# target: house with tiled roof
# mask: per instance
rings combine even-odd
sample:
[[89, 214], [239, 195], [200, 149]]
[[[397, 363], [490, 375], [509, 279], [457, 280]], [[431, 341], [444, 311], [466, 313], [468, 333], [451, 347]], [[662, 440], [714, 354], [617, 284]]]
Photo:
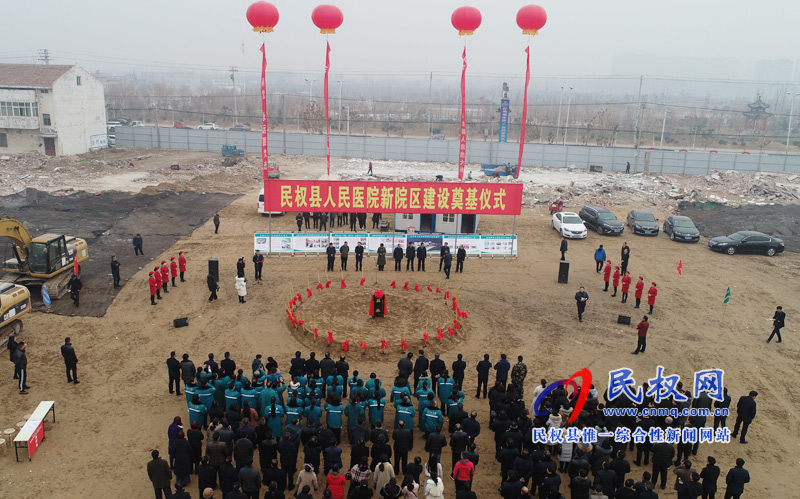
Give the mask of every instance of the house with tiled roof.
[[59, 65], [34, 65], [0, 64], [0, 155], [33, 152], [54, 156], [81, 154], [94, 149], [107, 147], [107, 134], [104, 89], [101, 82], [79, 66]]

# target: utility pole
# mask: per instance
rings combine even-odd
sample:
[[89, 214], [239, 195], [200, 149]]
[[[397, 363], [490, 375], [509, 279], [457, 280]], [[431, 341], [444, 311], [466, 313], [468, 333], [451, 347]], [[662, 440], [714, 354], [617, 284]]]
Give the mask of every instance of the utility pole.
[[49, 65], [50, 61], [50, 54], [48, 50], [49, 49], [41, 49], [39, 52], [39, 56], [38, 61], [43, 61], [45, 65]]
[[643, 107], [641, 98], [641, 94], [643, 81], [643, 76], [640, 76], [640, 82], [637, 101], [639, 105], [637, 117], [635, 127], [635, 159], [633, 173], [637, 171], [638, 166], [639, 152], [639, 145], [640, 123], [642, 112]]
[[429, 131], [428, 130], [429, 136], [432, 134], [432, 88], [433, 72], [430, 72], [429, 87], [428, 109]]
[[237, 118], [238, 112], [236, 96], [236, 89], [235, 74], [238, 70], [235, 66], [231, 66], [230, 69], [231, 75], [230, 73], [230, 78], [232, 82], [233, 99], [234, 109], [233, 124], [236, 125], [237, 123]]
[[563, 99], [563, 94], [564, 86], [561, 86], [561, 90], [560, 95], [558, 111], [557, 125], [556, 142], [557, 144], [557, 141], [560, 136], [560, 126], [561, 114], [561, 110]]
[[569, 118], [571, 102], [571, 96], [573, 88], [572, 86], [569, 86], [569, 94], [568, 103], [565, 122], [565, 131], [563, 145], [566, 145], [569, 123]]
[[342, 80], [338, 80], [339, 86], [340, 86], [339, 97], [338, 123], [338, 131], [340, 135], [341, 133], [342, 119], [342, 90], [344, 81]]
[[664, 115], [664, 117], [662, 123], [662, 127], [660, 143], [659, 149], [663, 147], [663, 142], [665, 130], [665, 126], [668, 112], [668, 110], [665, 106]]

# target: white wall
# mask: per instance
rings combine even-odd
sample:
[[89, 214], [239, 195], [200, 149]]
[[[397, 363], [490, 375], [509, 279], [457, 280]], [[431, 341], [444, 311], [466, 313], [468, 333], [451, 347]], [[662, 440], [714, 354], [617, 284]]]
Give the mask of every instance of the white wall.
[[[39, 117], [24, 117], [0, 116], [0, 129], [14, 129], [39, 130]], [[10, 89], [0, 89], [0, 101], [5, 102], [36, 102], [36, 90]]]
[[[51, 91], [54, 109], [51, 113], [52, 126], [58, 133], [56, 154], [61, 155], [81, 154], [90, 151], [92, 135], [103, 135], [107, 134], [105, 110], [104, 90], [102, 84], [94, 77], [80, 67], [73, 67], [55, 82]], [[77, 76], [81, 77], [81, 86], [77, 85]], [[39, 115], [44, 112], [40, 108]]]

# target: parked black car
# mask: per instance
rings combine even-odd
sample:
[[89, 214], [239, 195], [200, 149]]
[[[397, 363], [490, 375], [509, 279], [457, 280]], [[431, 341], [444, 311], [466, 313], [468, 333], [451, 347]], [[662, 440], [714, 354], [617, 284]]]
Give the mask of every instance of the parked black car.
[[579, 216], [584, 222], [587, 227], [595, 231], [599, 234], [606, 234], [621, 235], [624, 231], [624, 225], [616, 217], [612, 212], [605, 208], [596, 206], [584, 206], [580, 211]]
[[709, 248], [715, 251], [724, 252], [730, 255], [737, 253], [747, 253], [764, 254], [768, 256], [773, 256], [777, 253], [783, 252], [785, 248], [783, 240], [755, 231], [740, 231], [726, 236], [715, 237], [709, 240]]
[[700, 234], [693, 222], [689, 217], [681, 216], [670, 216], [664, 221], [663, 228], [665, 234], [669, 235], [670, 239], [674, 241], [699, 242]]
[[626, 217], [627, 224], [631, 229], [634, 234], [649, 235], [657, 236], [659, 233], [659, 228], [658, 221], [650, 211], [644, 210], [631, 210]]

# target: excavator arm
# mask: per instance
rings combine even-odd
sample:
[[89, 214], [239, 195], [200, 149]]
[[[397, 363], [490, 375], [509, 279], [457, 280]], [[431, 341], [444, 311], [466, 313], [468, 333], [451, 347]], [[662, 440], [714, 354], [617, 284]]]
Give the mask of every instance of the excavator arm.
[[15, 245], [15, 255], [21, 267], [27, 261], [32, 239], [26, 228], [19, 222], [15, 220], [7, 218], [0, 218], [0, 236], [8, 237]]

